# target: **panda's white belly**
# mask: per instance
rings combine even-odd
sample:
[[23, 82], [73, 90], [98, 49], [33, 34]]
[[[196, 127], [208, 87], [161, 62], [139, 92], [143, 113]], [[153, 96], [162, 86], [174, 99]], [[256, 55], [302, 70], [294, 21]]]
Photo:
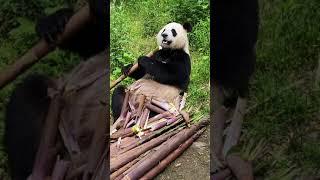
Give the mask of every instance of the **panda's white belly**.
[[134, 96], [131, 97], [136, 98], [138, 94], [142, 94], [148, 97], [156, 97], [160, 99], [165, 100], [170, 103], [173, 103], [178, 109], [181, 98], [179, 94], [180, 94], [180, 90], [176, 87], [168, 85], [162, 84], [150, 79], [145, 79], [143, 78], [136, 81], [127, 88], [132, 92]]

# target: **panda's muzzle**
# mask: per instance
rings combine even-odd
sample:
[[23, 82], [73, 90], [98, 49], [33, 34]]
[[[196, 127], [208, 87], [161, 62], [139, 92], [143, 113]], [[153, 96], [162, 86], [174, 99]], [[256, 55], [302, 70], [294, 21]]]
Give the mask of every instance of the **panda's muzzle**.
[[172, 42], [173, 41], [169, 41], [165, 39], [163, 39], [162, 42], [162, 44], [170, 45]]

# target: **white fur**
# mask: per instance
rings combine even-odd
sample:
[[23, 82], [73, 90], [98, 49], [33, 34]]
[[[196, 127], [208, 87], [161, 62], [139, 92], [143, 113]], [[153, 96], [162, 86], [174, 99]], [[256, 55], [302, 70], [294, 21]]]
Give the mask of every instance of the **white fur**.
[[[182, 25], [178, 23], [172, 22], [163, 27], [156, 36], [158, 45], [164, 48], [183, 49], [188, 55], [189, 53], [189, 43], [187, 35], [187, 31]], [[164, 40], [171, 41], [173, 42], [169, 45], [165, 43], [163, 43], [164, 38], [162, 37], [161, 33], [166, 33], [168, 36]], [[174, 37], [171, 31], [174, 28], [177, 33], [178, 34]]]

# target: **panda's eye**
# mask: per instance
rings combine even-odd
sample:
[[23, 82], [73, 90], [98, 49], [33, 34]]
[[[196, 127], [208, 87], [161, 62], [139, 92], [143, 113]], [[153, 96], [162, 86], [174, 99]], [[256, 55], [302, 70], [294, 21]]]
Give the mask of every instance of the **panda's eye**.
[[162, 33], [164, 33], [166, 29], [164, 29]]
[[178, 34], [177, 33], [175, 29], [172, 29], [171, 31], [174, 37]]

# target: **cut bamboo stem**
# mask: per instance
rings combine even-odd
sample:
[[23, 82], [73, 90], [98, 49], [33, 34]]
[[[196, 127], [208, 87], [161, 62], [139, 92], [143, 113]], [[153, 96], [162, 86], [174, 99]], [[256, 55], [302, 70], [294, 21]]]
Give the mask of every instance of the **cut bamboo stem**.
[[148, 109], [159, 114], [163, 113], [167, 112], [166, 111], [156, 106], [155, 106], [148, 102], [148, 103], [145, 104]]
[[182, 144], [179, 147], [166, 157], [157, 165], [153, 168], [146, 174], [139, 180], [147, 180], [152, 179], [155, 177], [164, 170], [167, 166], [181, 155], [187, 148], [191, 146], [194, 141], [199, 138], [201, 134], [205, 131], [205, 128], [204, 128], [200, 130], [186, 141]]
[[152, 168], [157, 165], [157, 163], [163, 159], [170, 153], [177, 148], [190, 137], [198, 130], [203, 127], [207, 125], [208, 125], [209, 121], [207, 120], [203, 120], [197, 124], [192, 126], [189, 128], [181, 131], [173, 137], [169, 139], [169, 140], [164, 143], [167, 144], [160, 147], [159, 150], [154, 153], [147, 159], [143, 162], [136, 168], [125, 176], [126, 179], [130, 179], [130, 180], [142, 178], [141, 177]]
[[171, 133], [155, 138], [151, 140], [140, 146], [130, 150], [125, 153], [118, 155], [117, 157], [111, 158], [110, 163], [110, 171], [111, 173], [117, 170], [123, 166], [127, 163], [133, 160], [142, 154], [151, 149], [159, 145], [168, 139], [176, 133], [177, 132], [171, 132]]
[[51, 101], [48, 112], [45, 122], [44, 130], [41, 132], [43, 133], [42, 137], [35, 160], [32, 175], [32, 179], [35, 180], [42, 180], [44, 179], [51, 174], [49, 170], [52, 170], [55, 159], [54, 156], [55, 158], [56, 153], [54, 149], [55, 149], [56, 141], [58, 133], [59, 116], [60, 108], [60, 104], [61, 100], [59, 95], [56, 95]]

